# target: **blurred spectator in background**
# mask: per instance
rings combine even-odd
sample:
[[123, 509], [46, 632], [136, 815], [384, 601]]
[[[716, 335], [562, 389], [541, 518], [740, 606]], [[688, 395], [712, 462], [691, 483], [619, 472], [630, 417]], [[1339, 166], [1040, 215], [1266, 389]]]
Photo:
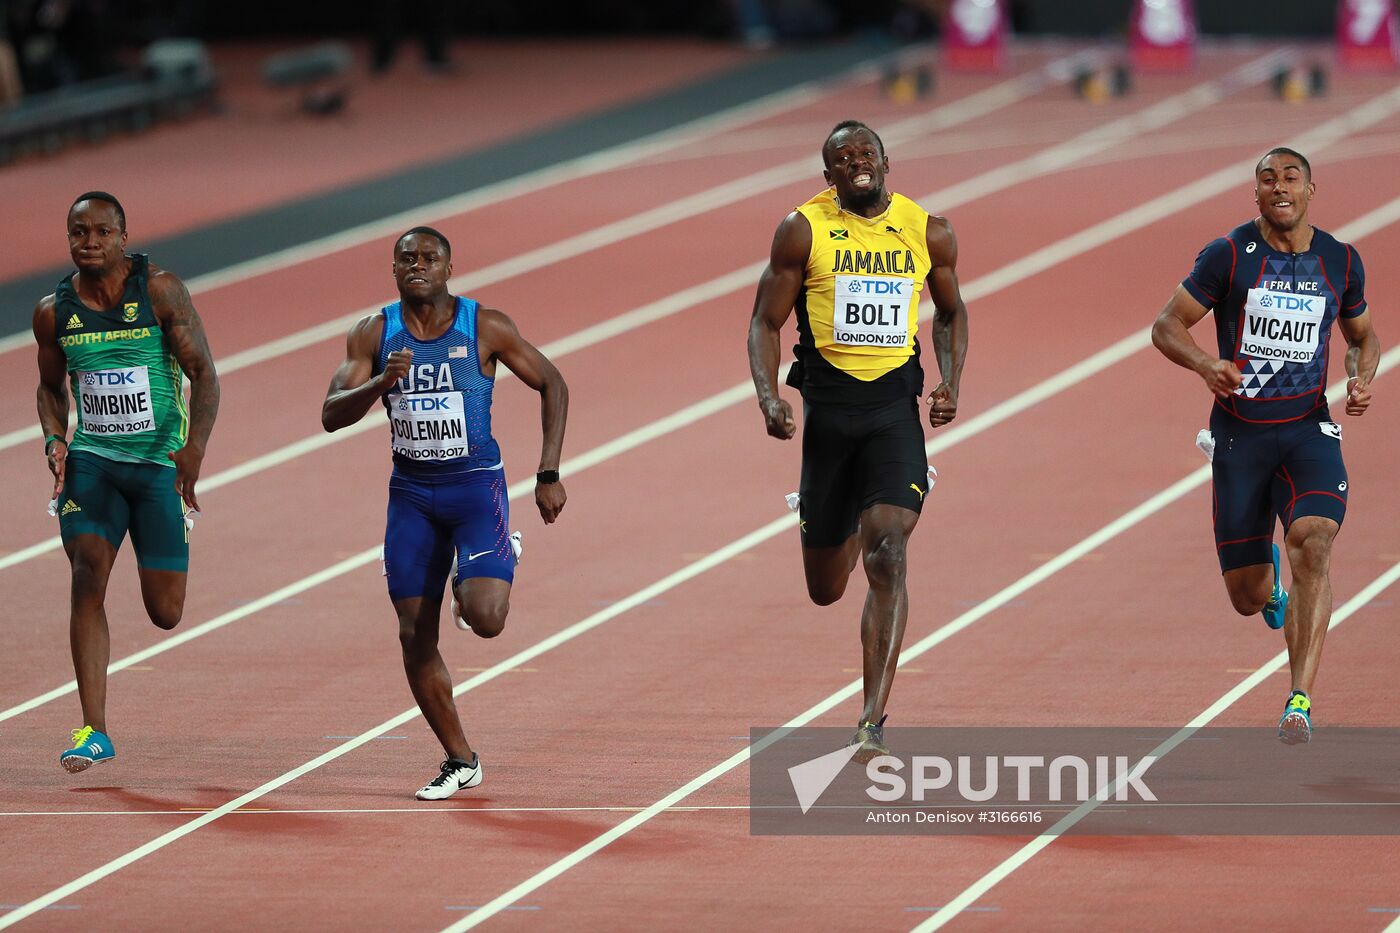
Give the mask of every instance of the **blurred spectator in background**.
[[375, 27], [371, 66], [373, 73], [382, 74], [391, 69], [406, 28], [413, 30], [424, 45], [424, 66], [431, 72], [443, 73], [450, 72], [452, 68], [448, 53], [451, 31], [449, 0], [420, 0], [414, 3], [403, 3], [398, 0], [375, 0]]
[[73, 82], [106, 76], [117, 70], [114, 55], [116, 45], [111, 41], [114, 23], [112, 4], [103, 0], [7, 0], [4, 11], [9, 38], [15, 52], [21, 82], [27, 94], [50, 90]]
[[9, 38], [8, 5], [7, 0], [0, 0], [0, 109], [14, 105], [22, 95], [22, 89], [15, 52]]

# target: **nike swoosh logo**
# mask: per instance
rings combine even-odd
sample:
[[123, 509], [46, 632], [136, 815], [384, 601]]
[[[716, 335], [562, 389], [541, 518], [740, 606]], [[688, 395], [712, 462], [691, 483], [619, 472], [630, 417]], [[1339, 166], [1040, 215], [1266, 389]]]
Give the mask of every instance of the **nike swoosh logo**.
[[491, 549], [486, 551], [470, 554], [468, 557], [468, 561], [476, 560], [479, 557], [494, 553], [496, 549]]

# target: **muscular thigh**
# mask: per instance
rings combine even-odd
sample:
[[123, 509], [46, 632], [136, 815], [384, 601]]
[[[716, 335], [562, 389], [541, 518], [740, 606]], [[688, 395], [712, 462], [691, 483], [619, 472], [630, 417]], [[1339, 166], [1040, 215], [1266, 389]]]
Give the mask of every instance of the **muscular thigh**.
[[1308, 418], [1287, 427], [1284, 432], [1284, 454], [1274, 486], [1275, 508], [1287, 531], [1298, 518], [1314, 516], [1333, 520], [1340, 526], [1345, 518], [1349, 485], [1341, 450], [1341, 427], [1330, 420]]
[[488, 577], [508, 584], [513, 581], [515, 560], [509, 539], [509, 506], [504, 470], [477, 470], [463, 475], [461, 479], [439, 487], [438, 518], [448, 529], [457, 554], [457, 581]]
[[916, 400], [911, 397], [881, 409], [871, 417], [871, 425], [859, 449], [856, 471], [861, 512], [883, 505], [894, 506], [919, 514], [928, 490], [928, 473], [925, 441]]
[[433, 484], [407, 480], [396, 475], [390, 481], [384, 549], [384, 569], [390, 597], [396, 605], [405, 600], [422, 598], [440, 602], [444, 592], [452, 558], [452, 541], [448, 527], [437, 520], [435, 506], [436, 490]]
[[114, 550], [119, 549], [129, 527], [130, 507], [115, 471], [119, 464], [102, 457], [76, 450], [67, 458], [64, 485], [58, 503], [61, 537], [71, 554], [72, 543], [81, 536], [90, 535], [104, 539]]
[[124, 487], [130, 507], [130, 535], [138, 566], [144, 570], [182, 575], [188, 570], [190, 526], [185, 522], [183, 501], [175, 489], [175, 470], [155, 465], [121, 464], [125, 478]]
[[1212, 487], [1214, 532], [1221, 571], [1226, 572], [1247, 566], [1270, 563], [1275, 512], [1273, 487], [1279, 464], [1279, 451], [1273, 429], [1228, 423], [1212, 423], [1215, 449], [1212, 465]]

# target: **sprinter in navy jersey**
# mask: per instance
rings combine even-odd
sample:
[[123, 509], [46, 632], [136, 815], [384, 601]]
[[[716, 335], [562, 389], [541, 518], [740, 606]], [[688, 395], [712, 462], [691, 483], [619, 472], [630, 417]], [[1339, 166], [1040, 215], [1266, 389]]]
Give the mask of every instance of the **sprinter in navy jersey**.
[[[1331, 549], [1346, 513], [1348, 481], [1341, 453], [1342, 427], [1331, 418], [1326, 397], [1329, 341], [1334, 320], [1347, 342], [1347, 415], [1360, 416], [1366, 411], [1381, 350], [1364, 297], [1364, 268], [1355, 248], [1308, 224], [1305, 216], [1315, 191], [1308, 160], [1292, 149], [1278, 148], [1267, 153], [1256, 166], [1255, 195], [1260, 215], [1207, 245], [1155, 323], [1152, 341], [1170, 360], [1199, 374], [1215, 397], [1208, 430], [1197, 440], [1212, 458], [1215, 538], [1224, 582], [1235, 609], [1244, 616], [1262, 612], [1268, 626], [1285, 630], [1293, 687], [1279, 725], [1279, 738], [1291, 744], [1310, 740], [1312, 691], [1332, 608], [1329, 568]], [[1210, 311], [1215, 311], [1216, 353], [1204, 351], [1187, 332]], [[1292, 594], [1284, 591], [1279, 576], [1279, 549], [1273, 542], [1275, 516], [1281, 522], [1293, 578]]]
[[558, 472], [568, 404], [568, 388], [555, 366], [520, 335], [507, 315], [448, 293], [452, 252], [446, 237], [430, 227], [413, 227], [395, 242], [393, 270], [401, 300], [358, 322], [349, 333], [346, 358], [334, 375], [323, 406], [322, 425], [331, 432], [359, 421], [379, 401], [388, 409], [393, 462], [383, 560], [389, 593], [398, 617], [405, 672], [415, 699], [447, 754], [437, 777], [417, 792], [418, 799], [439, 800], [482, 782], [481, 762], [466, 740], [453, 700], [451, 679], [438, 648], [439, 619], [446, 581], [450, 573], [458, 625], [486, 638], [500, 634], [506, 619], [519, 539], [510, 533], [506, 484], [497, 443], [491, 433], [491, 400], [496, 364], [501, 362], [541, 396], [543, 440], [534, 498], [545, 523], [554, 522], [567, 499]]

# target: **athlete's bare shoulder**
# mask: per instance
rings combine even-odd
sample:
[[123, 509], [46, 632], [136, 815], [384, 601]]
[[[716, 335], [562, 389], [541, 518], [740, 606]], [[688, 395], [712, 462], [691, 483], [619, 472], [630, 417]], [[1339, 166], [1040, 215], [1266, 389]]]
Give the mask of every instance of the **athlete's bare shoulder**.
[[53, 322], [53, 315], [59, 306], [59, 298], [54, 294], [47, 294], [39, 299], [39, 303], [34, 306], [34, 325], [39, 327], [39, 322], [43, 321], [52, 326]]
[[781, 221], [776, 230], [771, 250], [771, 260], [776, 265], [804, 265], [811, 251], [813, 236], [811, 222], [801, 211], [793, 210]]
[[929, 215], [926, 233], [926, 241], [931, 261], [936, 266], [952, 266], [956, 264], [957, 254], [957, 240], [951, 223], [946, 217], [939, 215]]

